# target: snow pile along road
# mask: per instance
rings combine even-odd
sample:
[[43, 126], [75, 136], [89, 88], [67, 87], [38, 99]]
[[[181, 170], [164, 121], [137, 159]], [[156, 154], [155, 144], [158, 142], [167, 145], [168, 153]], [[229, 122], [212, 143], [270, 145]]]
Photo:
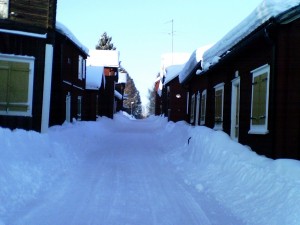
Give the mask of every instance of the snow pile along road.
[[151, 117], [145, 120], [131, 120], [122, 114], [117, 114], [114, 120], [103, 118], [96, 122], [79, 122], [51, 128], [49, 134], [42, 134], [20, 130], [12, 131], [0, 128], [0, 140], [2, 144], [0, 151], [0, 225], [28, 224], [32, 225], [99, 224], [150, 224], [205, 224], [269, 224], [287, 224], [292, 225], [300, 223], [300, 166], [297, 160], [272, 160], [257, 155], [248, 148], [232, 141], [226, 134], [203, 127], [192, 127], [182, 122], [172, 123], [161, 117]]

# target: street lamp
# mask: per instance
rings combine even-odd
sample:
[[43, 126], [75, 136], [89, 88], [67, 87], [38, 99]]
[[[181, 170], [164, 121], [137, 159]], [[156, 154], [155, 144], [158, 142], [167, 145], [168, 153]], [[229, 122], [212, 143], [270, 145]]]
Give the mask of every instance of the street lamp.
[[133, 106], [134, 102], [131, 102], [131, 116], [133, 113]]

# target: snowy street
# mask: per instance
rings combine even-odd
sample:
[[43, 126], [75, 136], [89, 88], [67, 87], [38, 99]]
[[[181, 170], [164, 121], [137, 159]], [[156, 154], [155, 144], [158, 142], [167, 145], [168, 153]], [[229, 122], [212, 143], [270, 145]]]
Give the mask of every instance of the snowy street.
[[42, 134], [20, 130], [11, 131], [0, 127], [0, 140], [4, 147], [0, 150], [0, 177], [0, 225], [150, 225], [232, 225], [255, 224], [265, 225], [300, 224], [300, 209], [298, 205], [300, 194], [299, 162], [294, 160], [273, 160], [257, 155], [248, 148], [233, 141], [226, 134], [203, 127], [192, 127], [183, 122], [176, 123], [168, 122], [163, 117], [153, 117], [143, 120], [131, 120], [121, 114], [116, 114], [114, 120], [102, 117], [96, 122], [77, 122], [51, 128], [48, 134]]
[[[194, 191], [189, 189], [185, 183], [178, 176], [172, 167], [161, 159], [164, 151], [163, 140], [159, 140], [155, 133], [158, 128], [152, 127], [151, 122], [135, 121], [130, 121], [129, 129], [120, 130], [116, 127], [106, 134], [98, 148], [89, 152], [83, 162], [66, 176], [61, 178], [49, 192], [35, 203], [31, 209], [20, 214], [17, 224], [47, 224], [51, 225], [80, 224], [84, 225], [91, 224], [149, 224], [153, 225], [158, 224], [171, 225], [213, 224], [214, 218], [208, 218], [214, 215], [206, 215], [205, 209], [206, 205], [201, 196]], [[222, 218], [228, 216], [220, 209], [215, 217]]]

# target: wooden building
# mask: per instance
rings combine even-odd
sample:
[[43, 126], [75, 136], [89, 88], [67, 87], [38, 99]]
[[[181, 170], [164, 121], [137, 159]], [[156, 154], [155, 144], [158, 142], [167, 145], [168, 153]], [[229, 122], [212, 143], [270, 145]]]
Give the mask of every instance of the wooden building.
[[74, 119], [79, 120], [85, 120], [84, 102], [88, 101], [85, 97], [86, 73], [86, 60], [88, 53], [88, 49], [84, 47], [81, 43], [79, 43], [72, 33], [62, 24], [57, 22], [56, 26], [54, 52], [53, 69], [51, 96], [50, 121], [50, 126], [55, 125], [60, 125], [65, 121], [70, 122]]
[[100, 93], [104, 91], [105, 87], [104, 67], [100, 66], [87, 66], [86, 69], [86, 81], [85, 102], [85, 116], [86, 114], [85, 120], [89, 120], [94, 121], [96, 120], [99, 114], [98, 109], [99, 111], [99, 103]]
[[128, 75], [127, 73], [123, 71], [119, 71], [118, 76], [118, 81], [115, 86], [115, 110], [116, 112], [123, 111], [124, 109], [124, 100], [128, 98], [124, 95], [124, 94], [126, 83], [127, 83]]
[[[300, 70], [300, 21], [299, 16], [300, 6], [296, 5], [292, 7], [285, 5], [278, 7], [275, 1], [270, 5], [260, 4], [254, 12], [211, 48], [205, 52], [201, 64], [197, 64], [183, 80], [182, 85], [186, 86], [190, 93], [189, 110], [190, 118], [197, 117], [199, 122], [189, 121], [193, 124], [201, 124], [217, 130], [222, 130], [230, 135], [232, 139], [249, 146], [258, 153], [273, 158], [289, 158], [300, 159], [300, 78], [297, 74]], [[264, 13], [257, 17], [257, 11]], [[194, 108], [195, 102], [195, 98], [198, 103]], [[198, 68], [202, 71], [196, 74]]]
[[175, 122], [188, 119], [187, 118], [187, 113], [186, 109], [187, 99], [187, 92], [181, 85], [179, 81], [179, 74], [180, 72], [183, 68], [184, 64], [180, 65], [174, 65], [170, 66], [165, 69], [165, 76], [162, 94], [164, 116], [168, 117], [168, 120]]
[[56, 0], [24, 1], [26, 0], [5, 0], [0, 2], [0, 38], [1, 42], [0, 47], [0, 126], [11, 128], [22, 128], [28, 130], [44, 131], [47, 130], [49, 117], [51, 80], [55, 30], [56, 12]]
[[115, 86], [118, 80], [119, 58], [119, 52], [112, 50], [91, 50], [89, 53], [90, 56], [88, 57], [87, 64], [89, 66], [101, 66], [105, 68], [103, 72], [105, 79], [105, 85], [101, 88], [99, 92], [98, 105], [98, 112], [100, 116], [106, 116], [112, 119], [116, 109], [115, 102]]

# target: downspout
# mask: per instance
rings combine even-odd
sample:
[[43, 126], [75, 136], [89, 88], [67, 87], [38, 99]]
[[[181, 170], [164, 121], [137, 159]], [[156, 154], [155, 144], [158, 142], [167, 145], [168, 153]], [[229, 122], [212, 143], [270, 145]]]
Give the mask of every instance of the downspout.
[[44, 77], [43, 94], [42, 113], [41, 129], [41, 133], [46, 133], [48, 129], [49, 125], [50, 108], [51, 90], [52, 73], [53, 59], [53, 45], [51, 44], [46, 44], [45, 51], [45, 60]]

